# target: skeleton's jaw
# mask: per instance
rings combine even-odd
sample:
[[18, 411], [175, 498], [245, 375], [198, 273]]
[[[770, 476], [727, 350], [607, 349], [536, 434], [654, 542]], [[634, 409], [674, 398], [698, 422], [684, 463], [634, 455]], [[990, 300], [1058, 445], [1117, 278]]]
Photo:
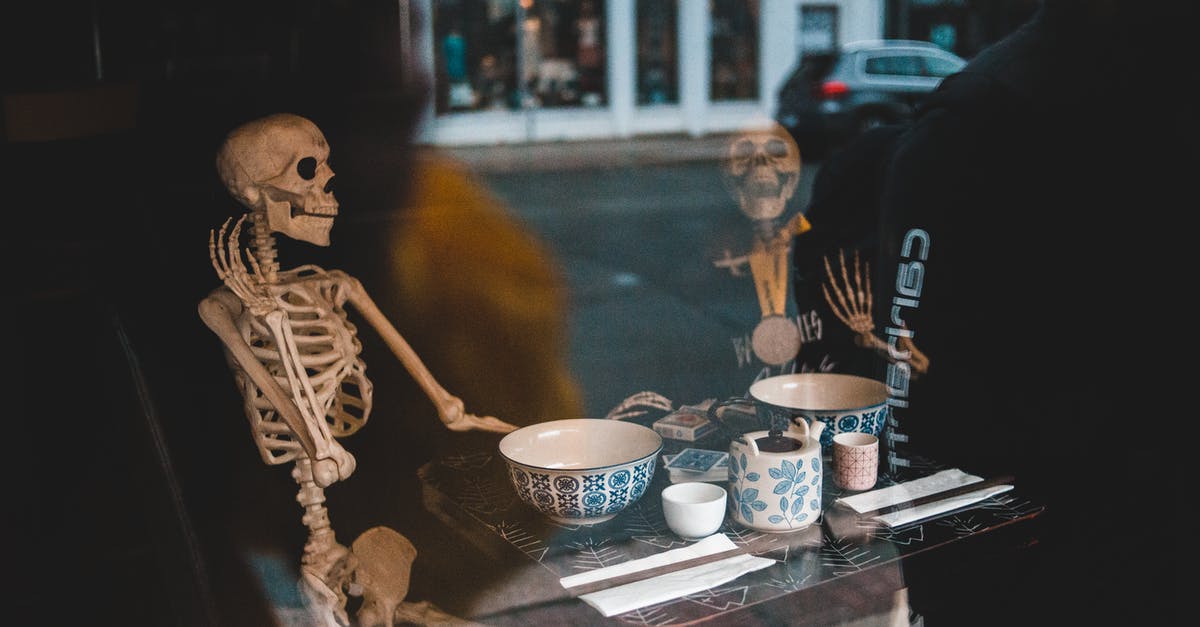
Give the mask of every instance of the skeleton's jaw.
[[319, 246], [325, 247], [331, 245], [330, 234], [334, 221], [332, 216], [326, 216], [307, 214], [302, 214], [291, 221], [290, 232], [285, 231], [286, 234], [295, 239], [307, 242]]
[[743, 193], [740, 199], [742, 213], [754, 221], [772, 220], [781, 216], [786, 207], [787, 199], [777, 195], [765, 196]]
[[266, 201], [266, 209], [268, 224], [271, 231], [281, 233], [293, 239], [324, 247], [330, 245], [329, 235], [338, 212], [338, 205], [336, 201], [320, 203], [314, 202], [305, 203], [300, 199], [276, 200], [267, 196]]

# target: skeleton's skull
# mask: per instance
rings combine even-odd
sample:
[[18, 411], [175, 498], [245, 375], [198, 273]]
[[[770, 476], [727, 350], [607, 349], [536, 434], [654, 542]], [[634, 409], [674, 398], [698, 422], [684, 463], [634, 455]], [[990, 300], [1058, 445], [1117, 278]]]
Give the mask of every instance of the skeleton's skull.
[[307, 119], [293, 114], [275, 114], [245, 124], [233, 130], [227, 137], [217, 156], [216, 164], [220, 176], [230, 193], [244, 205], [266, 219], [269, 230], [320, 246], [330, 245], [329, 234], [339, 206], [331, 190], [334, 174], [328, 163], [329, 148], [325, 138], [317, 126]]
[[775, 124], [770, 129], [745, 133], [736, 137], [730, 142], [723, 166], [726, 182], [737, 199], [744, 214], [754, 220], [767, 220], [779, 217], [796, 190], [799, 180], [801, 161], [797, 145], [785, 129]]

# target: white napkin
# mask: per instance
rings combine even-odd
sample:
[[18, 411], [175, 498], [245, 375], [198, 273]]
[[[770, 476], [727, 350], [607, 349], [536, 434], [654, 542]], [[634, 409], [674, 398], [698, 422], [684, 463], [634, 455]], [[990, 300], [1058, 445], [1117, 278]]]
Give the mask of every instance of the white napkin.
[[[746, 574], [772, 565], [775, 560], [742, 554], [714, 562], [583, 595], [578, 597], [608, 617], [677, 598], [714, 587]], [[676, 549], [615, 565], [561, 578], [560, 582], [564, 589], [621, 575], [734, 549], [736, 545], [723, 534], [714, 534], [687, 547]]]
[[[862, 513], [913, 500], [934, 493], [982, 481], [981, 477], [968, 474], [959, 469], [948, 469], [928, 476], [887, 487], [837, 499], [836, 503], [849, 507], [858, 513]], [[946, 512], [971, 505], [1012, 489], [1012, 485], [997, 485], [931, 503], [871, 517], [889, 527], [896, 527], [933, 517]]]

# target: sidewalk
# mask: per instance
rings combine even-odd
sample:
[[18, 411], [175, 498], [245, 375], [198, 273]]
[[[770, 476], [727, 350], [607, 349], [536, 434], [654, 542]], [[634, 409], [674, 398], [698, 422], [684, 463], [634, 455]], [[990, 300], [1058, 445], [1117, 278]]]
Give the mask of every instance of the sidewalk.
[[684, 135], [645, 136], [626, 139], [610, 139], [471, 146], [421, 146], [421, 150], [438, 152], [462, 162], [475, 172], [486, 174], [538, 171], [575, 170], [600, 167], [604, 168], [629, 167], [670, 163], [717, 161], [723, 158], [733, 134], [712, 134], [699, 137]]

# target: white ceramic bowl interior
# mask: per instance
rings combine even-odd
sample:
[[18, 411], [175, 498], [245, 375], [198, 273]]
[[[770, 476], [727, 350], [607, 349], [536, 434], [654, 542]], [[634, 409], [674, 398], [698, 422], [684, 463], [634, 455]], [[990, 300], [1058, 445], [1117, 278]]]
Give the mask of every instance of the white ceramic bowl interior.
[[749, 393], [755, 399], [778, 406], [795, 409], [829, 412], [841, 412], [871, 407], [885, 403], [888, 397], [886, 385], [879, 381], [855, 375], [832, 373], [799, 373], [770, 377], [757, 381], [750, 386]]
[[563, 470], [567, 469], [592, 470], [628, 463], [656, 454], [662, 447], [662, 438], [657, 432], [640, 424], [608, 419], [570, 419], [539, 423], [521, 428], [504, 436], [499, 443], [500, 453], [507, 459], [526, 466], [551, 470]]

